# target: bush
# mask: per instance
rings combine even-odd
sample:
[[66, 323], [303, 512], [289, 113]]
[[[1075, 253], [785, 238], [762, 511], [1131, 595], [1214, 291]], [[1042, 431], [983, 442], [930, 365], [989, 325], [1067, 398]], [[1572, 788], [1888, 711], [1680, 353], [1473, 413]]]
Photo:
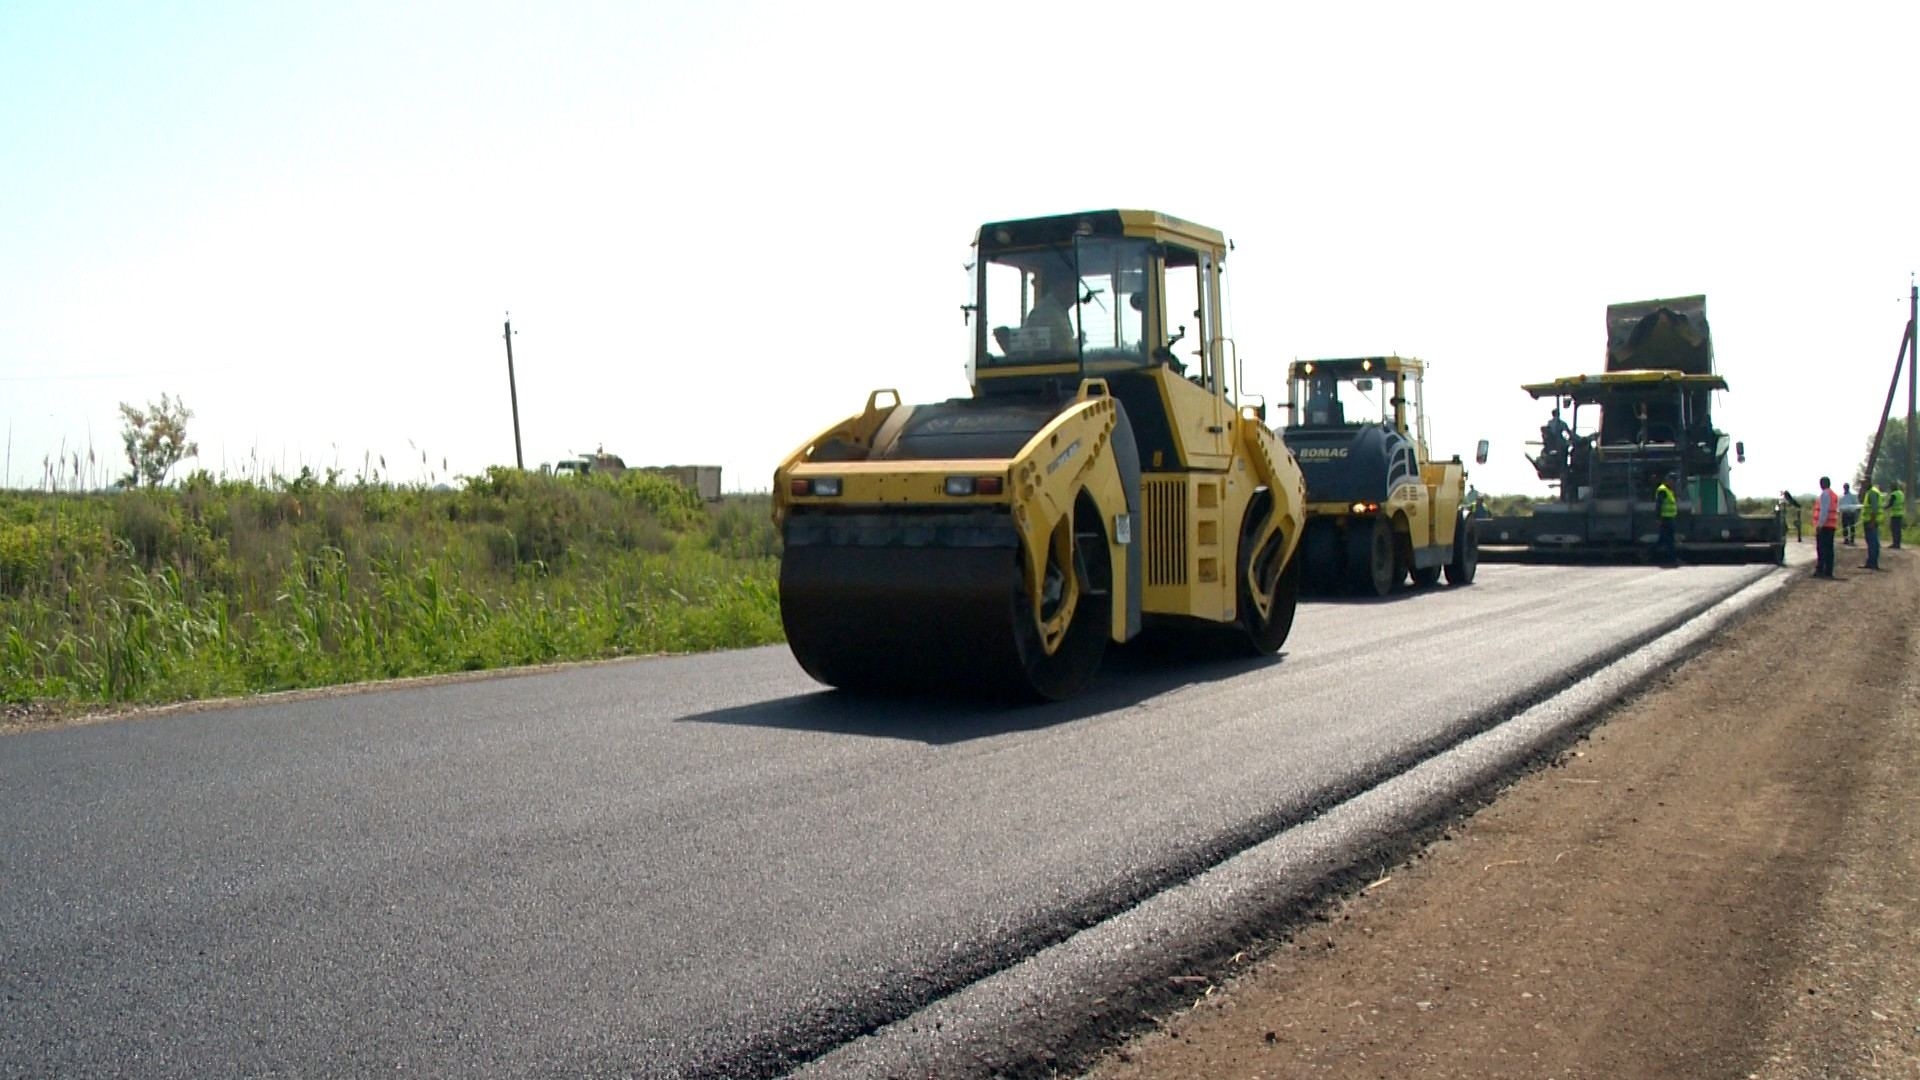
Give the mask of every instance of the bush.
[[114, 535], [125, 542], [142, 565], [150, 570], [163, 561], [170, 561], [179, 553], [181, 524], [178, 518], [178, 499], [149, 491], [132, 491], [119, 496], [114, 502], [115, 514]]
[[669, 478], [650, 473], [629, 471], [617, 479], [618, 490], [663, 523], [671, 527], [682, 528], [689, 526], [704, 516], [705, 506], [695, 491]]
[[334, 472], [257, 482], [192, 473], [180, 485], [103, 495], [0, 493], [0, 700], [155, 701], [552, 660], [757, 644], [779, 639], [776, 545], [765, 496], [708, 510], [691, 491], [665, 478], [643, 474], [566, 480], [492, 468], [453, 491], [358, 482], [343, 487]]
[[51, 543], [45, 529], [39, 523], [0, 523], [0, 594], [16, 595], [26, 590], [28, 584], [42, 577], [47, 571], [51, 550]]

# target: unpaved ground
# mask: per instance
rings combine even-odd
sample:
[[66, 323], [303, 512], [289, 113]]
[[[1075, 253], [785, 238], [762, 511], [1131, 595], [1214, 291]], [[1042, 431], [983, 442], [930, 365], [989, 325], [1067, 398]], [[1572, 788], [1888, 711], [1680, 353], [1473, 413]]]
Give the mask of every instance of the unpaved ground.
[[1099, 1080], [1283, 1077], [1763, 1078], [1920, 1077], [1920, 638], [1906, 625], [1920, 610], [1920, 557], [1887, 551], [1879, 575], [1858, 570], [1858, 549], [1842, 548], [1841, 581], [1797, 580], [1770, 605], [1611, 717], [1553, 766], [1528, 776], [1447, 836], [1257, 963], [1105, 1061], [1091, 1075]]

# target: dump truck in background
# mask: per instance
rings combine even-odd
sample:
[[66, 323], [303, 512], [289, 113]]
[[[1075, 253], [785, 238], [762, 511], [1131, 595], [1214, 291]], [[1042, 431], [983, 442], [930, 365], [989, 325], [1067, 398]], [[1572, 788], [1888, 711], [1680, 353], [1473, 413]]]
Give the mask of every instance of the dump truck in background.
[[719, 502], [722, 498], [722, 467], [717, 465], [628, 466], [620, 455], [605, 452], [602, 448], [592, 453], [561, 460], [554, 464], [541, 466], [541, 472], [561, 476], [580, 476], [595, 475], [618, 477], [628, 472], [639, 472], [670, 479], [695, 492], [705, 502]]
[[1285, 441], [1298, 460], [1307, 484], [1307, 511], [1302, 550], [1303, 588], [1319, 593], [1346, 592], [1382, 597], [1410, 578], [1417, 586], [1433, 585], [1444, 574], [1451, 585], [1471, 584], [1477, 569], [1478, 535], [1465, 503], [1465, 469], [1460, 457], [1435, 461], [1430, 454], [1424, 402], [1424, 362], [1396, 356], [1296, 361], [1290, 366]]
[[1781, 514], [1740, 515], [1730, 484], [1731, 459], [1744, 461], [1744, 447], [1713, 425], [1712, 395], [1729, 387], [1717, 373], [1703, 295], [1611, 305], [1607, 310], [1608, 343], [1604, 373], [1563, 377], [1522, 387], [1532, 398], [1553, 402], [1554, 415], [1543, 428], [1539, 456], [1528, 456], [1538, 476], [1558, 489], [1554, 499], [1533, 504], [1530, 514], [1492, 517], [1479, 522], [1482, 558], [1491, 561], [1597, 561], [1644, 558], [1650, 553], [1660, 526], [1654, 495], [1662, 476], [1673, 476], [1679, 511], [1675, 529], [1677, 553], [1684, 561], [1783, 561], [1786, 528]]
[[910, 406], [889, 389], [871, 393], [864, 409], [810, 439], [775, 470], [773, 515], [783, 534], [779, 600], [788, 642], [801, 667], [822, 683], [853, 690], [984, 693], [1017, 698], [1063, 699], [1082, 688], [1110, 643], [1127, 641], [1154, 623], [1249, 656], [1275, 652], [1285, 640], [1294, 618], [1304, 486], [1295, 462], [1255, 408], [1237, 404], [1240, 370], [1222, 323], [1220, 276], [1228, 245], [1218, 231], [1150, 211], [1110, 210], [992, 223], [979, 228], [971, 264], [973, 299], [963, 307], [971, 337], [970, 397]]
[[541, 471], [560, 476], [573, 476], [600, 475], [617, 477], [625, 473], [628, 467], [619, 455], [608, 453], [601, 447], [592, 452], [561, 460], [551, 466], [543, 465]]
[[705, 502], [719, 502], [722, 498], [722, 467], [717, 465], [667, 465], [663, 466], [637, 466], [639, 471], [671, 479], [692, 490]]

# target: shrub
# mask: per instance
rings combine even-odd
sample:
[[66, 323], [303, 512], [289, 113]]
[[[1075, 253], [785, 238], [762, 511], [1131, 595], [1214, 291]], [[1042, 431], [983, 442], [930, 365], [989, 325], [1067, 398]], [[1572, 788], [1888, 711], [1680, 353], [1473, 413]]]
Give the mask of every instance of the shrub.
[[52, 545], [47, 531], [37, 523], [0, 523], [0, 594], [17, 595], [25, 592], [30, 584], [45, 575], [49, 565]]
[[0, 700], [155, 701], [570, 658], [756, 644], [779, 639], [774, 536], [765, 496], [708, 510], [691, 491], [663, 477], [644, 475], [563, 480], [492, 468], [452, 492], [360, 481], [341, 487], [336, 475], [234, 481], [195, 471], [179, 485], [99, 495], [0, 492]]

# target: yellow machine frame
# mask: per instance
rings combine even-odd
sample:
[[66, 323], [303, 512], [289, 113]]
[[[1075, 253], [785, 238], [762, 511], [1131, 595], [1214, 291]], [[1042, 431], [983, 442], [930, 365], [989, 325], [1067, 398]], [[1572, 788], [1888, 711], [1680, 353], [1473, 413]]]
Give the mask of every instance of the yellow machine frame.
[[[1306, 510], [1310, 528], [1313, 519], [1327, 519], [1347, 523], [1377, 517], [1391, 524], [1397, 544], [1395, 580], [1409, 571], [1421, 580], [1432, 580], [1455, 554], [1458, 529], [1462, 528], [1466, 485], [1464, 464], [1458, 457], [1435, 461], [1430, 448], [1424, 404], [1425, 362], [1417, 358], [1392, 355], [1338, 360], [1295, 361], [1289, 368], [1289, 414], [1298, 419], [1304, 406], [1296, 398], [1299, 385], [1324, 366], [1364, 364], [1371, 377], [1391, 382], [1392, 427], [1413, 445], [1416, 471], [1397, 480], [1378, 498], [1328, 498], [1311, 486]], [[1309, 447], [1293, 447], [1296, 453], [1311, 454]]]
[[[1009, 456], [912, 458], [884, 454], [929, 406], [905, 405], [893, 389], [872, 392], [864, 409], [805, 443], [782, 462], [774, 474], [774, 518], [784, 529], [797, 520], [833, 522], [835, 514], [882, 523], [848, 545], [893, 543], [895, 520], [911, 532], [914, 512], [986, 511], [1007, 516], [1017, 534], [1024, 604], [1047, 654], [1060, 648], [1084, 598], [1078, 573], [1091, 530], [1076, 523], [1075, 508], [1084, 498], [1097, 507], [1111, 575], [1107, 640], [1125, 642], [1156, 616], [1226, 624], [1243, 618], [1242, 602], [1250, 599], [1259, 619], [1267, 619], [1301, 533], [1305, 482], [1291, 457], [1254, 409], [1235, 406], [1226, 387], [1238, 384], [1237, 360], [1222, 327], [1219, 276], [1227, 245], [1219, 232], [1151, 211], [1108, 211], [983, 226], [975, 240], [983, 262], [998, 234], [1067, 229], [1153, 241], [1144, 314], [1146, 342], [1168, 343], [1169, 307], [1180, 302], [1166, 295], [1167, 258], [1191, 260], [1205, 286], [1193, 373], [1161, 347], [1162, 362], [1141, 366], [1088, 357], [1073, 363], [977, 366], [973, 372], [974, 402], [989, 401], [1050, 379], [1064, 389], [1059, 411]], [[1134, 426], [1152, 411], [1156, 445], [1135, 448]]]

